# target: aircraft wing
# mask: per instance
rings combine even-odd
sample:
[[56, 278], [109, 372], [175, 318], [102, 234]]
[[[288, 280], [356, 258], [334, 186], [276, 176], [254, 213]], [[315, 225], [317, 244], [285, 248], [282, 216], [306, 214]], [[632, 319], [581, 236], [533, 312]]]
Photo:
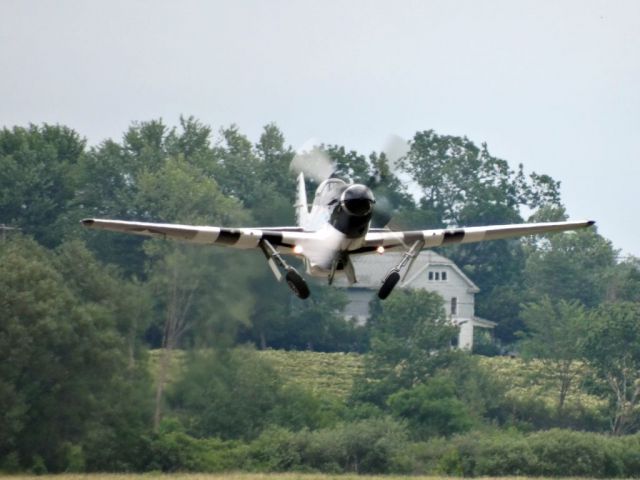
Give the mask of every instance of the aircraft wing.
[[298, 227], [239, 228], [227, 228], [211, 226], [198, 226], [174, 224], [154, 223], [99, 219], [83, 219], [82, 223], [86, 228], [98, 229], [158, 238], [179, 240], [192, 243], [205, 244], [213, 244], [243, 249], [257, 248], [259, 241], [263, 238], [269, 241], [274, 247], [278, 247], [286, 253], [288, 249], [292, 249], [297, 242], [310, 236], [309, 232], [304, 232]]
[[380, 246], [390, 249], [397, 248], [409, 248], [417, 241], [424, 241], [424, 248], [430, 248], [452, 244], [462, 244], [524, 236], [529, 235], [572, 230], [592, 226], [596, 222], [589, 220], [575, 221], [503, 225], [445, 229], [406, 231], [395, 232], [391, 231], [381, 232], [377, 231], [368, 233], [365, 238], [364, 246], [359, 250], [363, 252], [370, 251]]

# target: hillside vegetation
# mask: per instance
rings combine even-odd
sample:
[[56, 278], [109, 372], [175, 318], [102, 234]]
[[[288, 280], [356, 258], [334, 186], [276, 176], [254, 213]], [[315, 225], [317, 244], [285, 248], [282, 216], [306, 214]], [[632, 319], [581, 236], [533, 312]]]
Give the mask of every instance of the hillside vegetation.
[[[450, 348], [458, 329], [450, 323], [438, 293], [397, 288], [384, 302], [373, 300], [366, 326], [345, 320], [346, 295], [340, 289], [314, 283], [309, 300], [294, 299], [284, 283], [276, 282], [261, 252], [193, 245], [82, 228], [81, 218], [101, 218], [234, 227], [295, 224], [295, 180], [288, 167], [296, 154], [276, 125], [266, 125], [258, 139], [250, 140], [235, 127], [213, 128], [193, 118], [182, 118], [174, 128], [159, 120], [133, 123], [123, 135], [90, 147], [79, 132], [61, 125], [13, 126], [0, 130], [0, 224], [5, 224], [0, 246], [0, 471], [9, 473], [116, 472], [301, 472], [383, 474], [639, 476], [640, 468], [640, 260], [619, 258], [616, 248], [593, 227], [570, 233], [451, 246], [441, 250], [481, 289], [475, 297], [475, 314], [496, 322], [495, 336], [506, 349], [520, 352], [522, 359], [486, 358]], [[360, 153], [336, 144], [319, 147], [334, 161], [336, 176], [369, 186], [404, 230], [568, 219], [557, 180], [492, 155], [487, 145], [426, 129], [412, 135], [403, 158], [390, 162], [385, 152]], [[497, 347], [486, 342], [478, 352], [497, 353]], [[319, 182], [306, 179], [310, 198]], [[383, 225], [389, 218], [380, 214], [374, 226]]]
[[[351, 394], [355, 378], [364, 373], [364, 359], [362, 354], [337, 352], [331, 353], [308, 351], [265, 350], [256, 352], [259, 358], [275, 368], [281, 378], [314, 393], [333, 395], [345, 401]], [[478, 357], [480, 364], [485, 372], [494, 375], [502, 381], [506, 388], [506, 395], [517, 400], [532, 399], [550, 409], [556, 405], [558, 389], [555, 379], [546, 375], [543, 365], [538, 360], [526, 361], [520, 358], [505, 356]], [[567, 402], [574, 406], [599, 411], [606, 407], [606, 401], [600, 397], [585, 392], [580, 386], [588, 377], [588, 368], [580, 364], [575, 367], [576, 380], [571, 389]], [[174, 351], [170, 381], [173, 382], [179, 378], [185, 363], [184, 351]], [[153, 350], [150, 354], [151, 361], [150, 366], [152, 372], [157, 379], [159, 350]]]

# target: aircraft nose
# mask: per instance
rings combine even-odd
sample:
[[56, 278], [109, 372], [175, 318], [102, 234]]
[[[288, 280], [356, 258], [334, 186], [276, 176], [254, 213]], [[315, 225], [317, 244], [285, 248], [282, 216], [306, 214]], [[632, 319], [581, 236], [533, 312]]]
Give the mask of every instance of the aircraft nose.
[[342, 193], [340, 201], [343, 208], [349, 214], [356, 216], [364, 216], [371, 213], [375, 202], [375, 199], [370, 189], [364, 185], [356, 184], [350, 186]]

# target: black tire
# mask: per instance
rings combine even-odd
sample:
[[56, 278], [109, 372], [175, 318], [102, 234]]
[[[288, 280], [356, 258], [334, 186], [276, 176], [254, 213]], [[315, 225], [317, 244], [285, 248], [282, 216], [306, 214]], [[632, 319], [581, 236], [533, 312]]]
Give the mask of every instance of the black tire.
[[378, 292], [378, 297], [383, 300], [387, 298], [400, 279], [400, 275], [398, 271], [393, 271], [386, 277], [381, 287]]
[[285, 275], [285, 279], [289, 287], [295, 295], [302, 299], [308, 298], [310, 294], [310, 291], [307, 284], [300, 274], [294, 269], [290, 267]]

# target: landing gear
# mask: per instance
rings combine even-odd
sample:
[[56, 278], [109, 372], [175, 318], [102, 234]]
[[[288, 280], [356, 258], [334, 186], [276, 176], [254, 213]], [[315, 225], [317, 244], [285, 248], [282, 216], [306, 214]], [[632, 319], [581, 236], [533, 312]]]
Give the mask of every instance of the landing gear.
[[287, 263], [268, 240], [261, 239], [259, 245], [266, 257], [269, 265], [277, 280], [282, 281], [284, 272], [284, 277], [287, 284], [294, 294], [300, 298], [305, 299], [309, 297], [310, 291], [307, 284], [298, 271]]
[[400, 275], [399, 271], [394, 269], [390, 271], [383, 281], [382, 285], [378, 292], [378, 297], [383, 300], [387, 298], [400, 279]]
[[[378, 297], [383, 300], [388, 297], [401, 278], [404, 279], [410, 270], [413, 263], [424, 245], [424, 240], [416, 240], [409, 250], [404, 253], [402, 258], [398, 265], [390, 270], [382, 282], [382, 285], [378, 292]], [[406, 269], [402, 277], [400, 273], [406, 266]]]
[[302, 277], [295, 268], [289, 267], [285, 276], [285, 279], [289, 287], [295, 295], [302, 299], [305, 299], [309, 297], [310, 293], [308, 286]]
[[357, 283], [356, 273], [352, 262], [349, 256], [346, 252], [342, 252], [342, 253], [336, 256], [332, 262], [330, 270], [328, 276], [328, 285], [332, 285], [337, 271], [341, 271], [345, 274], [347, 281], [350, 286]]

